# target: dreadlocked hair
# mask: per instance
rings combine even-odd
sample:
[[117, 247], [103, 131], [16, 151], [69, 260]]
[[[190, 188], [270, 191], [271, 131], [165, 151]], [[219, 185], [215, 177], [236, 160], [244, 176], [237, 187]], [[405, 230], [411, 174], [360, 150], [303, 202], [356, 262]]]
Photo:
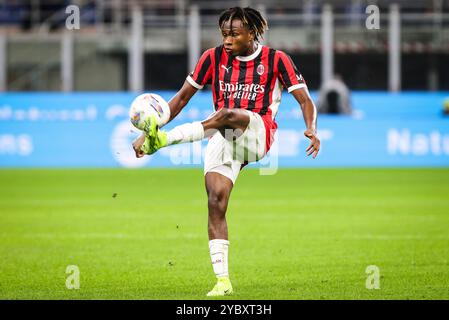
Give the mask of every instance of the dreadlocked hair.
[[244, 27], [248, 28], [250, 32], [254, 33], [255, 41], [259, 41], [259, 38], [263, 38], [263, 34], [268, 28], [268, 24], [260, 12], [252, 8], [248, 7], [243, 8], [241, 7], [232, 7], [222, 12], [219, 18], [219, 27], [222, 28], [225, 22], [231, 21], [235, 19], [238, 19], [242, 21]]

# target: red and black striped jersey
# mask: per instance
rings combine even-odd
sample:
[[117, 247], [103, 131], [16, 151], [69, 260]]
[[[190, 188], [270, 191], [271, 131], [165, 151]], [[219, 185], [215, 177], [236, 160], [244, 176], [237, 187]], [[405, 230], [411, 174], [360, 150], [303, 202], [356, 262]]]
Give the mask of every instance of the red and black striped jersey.
[[224, 50], [223, 45], [209, 49], [203, 53], [193, 72], [188, 75], [187, 80], [191, 85], [198, 89], [202, 89], [207, 84], [212, 84], [213, 99], [215, 110], [223, 108], [240, 108], [252, 111], [261, 115], [264, 120], [274, 121], [281, 99], [281, 93], [283, 86], [290, 92], [296, 89], [306, 87], [305, 81], [290, 57], [285, 53], [259, 44], [257, 50], [249, 56], [232, 56]]

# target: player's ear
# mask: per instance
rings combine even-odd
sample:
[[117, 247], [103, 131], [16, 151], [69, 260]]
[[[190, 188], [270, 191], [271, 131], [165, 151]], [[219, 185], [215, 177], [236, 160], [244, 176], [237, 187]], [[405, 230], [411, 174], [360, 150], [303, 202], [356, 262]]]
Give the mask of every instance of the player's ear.
[[255, 39], [255, 35], [253, 31], [250, 31], [250, 41], [253, 41]]

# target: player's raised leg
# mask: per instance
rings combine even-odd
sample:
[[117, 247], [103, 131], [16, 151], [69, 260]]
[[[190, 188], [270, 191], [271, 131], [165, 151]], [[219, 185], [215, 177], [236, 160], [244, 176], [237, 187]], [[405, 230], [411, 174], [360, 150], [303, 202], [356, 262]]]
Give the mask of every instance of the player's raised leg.
[[244, 132], [248, 125], [250, 120], [248, 115], [245, 111], [238, 109], [229, 109], [225, 108], [218, 111], [207, 119], [201, 122], [196, 122], [188, 123], [178, 126], [167, 132], [160, 130], [159, 129], [154, 118], [150, 117], [145, 120], [144, 132], [145, 138], [139, 137], [133, 145], [135, 149], [140, 150], [145, 154], [151, 154], [163, 147], [175, 144], [197, 141], [211, 136], [218, 130], [225, 136], [224, 131], [227, 129], [238, 129], [238, 132]]
[[228, 265], [228, 251], [229, 245], [227, 223], [225, 218], [229, 199], [233, 185], [232, 181], [228, 178], [216, 172], [208, 172], [205, 176], [205, 181], [208, 198], [208, 223], [209, 245], [211, 260], [214, 272], [217, 278], [217, 282], [213, 289], [206, 296], [219, 296], [232, 295], [233, 289], [229, 278]]

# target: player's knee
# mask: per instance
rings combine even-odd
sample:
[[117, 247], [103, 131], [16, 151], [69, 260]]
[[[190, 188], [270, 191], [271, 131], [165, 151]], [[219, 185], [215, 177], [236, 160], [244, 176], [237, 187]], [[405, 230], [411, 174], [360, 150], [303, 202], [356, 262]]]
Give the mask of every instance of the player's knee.
[[208, 198], [208, 202], [209, 208], [213, 209], [217, 209], [221, 211], [220, 209], [223, 207], [223, 198], [221, 197], [217, 194], [213, 193], [214, 194], [210, 194]]
[[219, 211], [224, 211], [226, 207], [227, 203], [227, 199], [226, 192], [223, 190], [210, 190], [208, 196], [208, 205], [212, 212]]
[[225, 125], [226, 125], [233, 121], [233, 120], [235, 116], [233, 110], [231, 110], [227, 108], [221, 108], [217, 113], [217, 120], [221, 123]]

